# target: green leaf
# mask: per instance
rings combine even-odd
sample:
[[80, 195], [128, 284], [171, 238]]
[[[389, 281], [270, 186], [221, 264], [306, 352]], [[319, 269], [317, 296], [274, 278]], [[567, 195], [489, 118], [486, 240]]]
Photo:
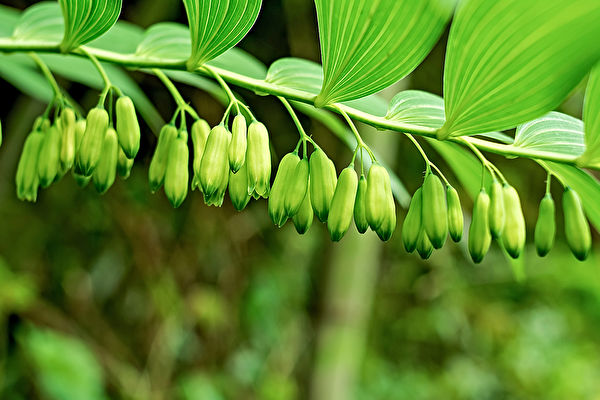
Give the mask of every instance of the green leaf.
[[421, 91], [415, 90], [407, 90], [397, 94], [391, 101], [387, 112], [386, 119], [416, 125], [433, 128], [440, 128], [443, 124], [445, 119], [444, 114], [444, 106], [443, 99], [436, 95]]
[[[291, 89], [302, 91], [313, 95], [317, 95], [321, 89], [323, 81], [323, 71], [321, 65], [312, 61], [303, 59], [290, 57], [277, 60], [270, 66], [265, 81], [275, 85]], [[348, 101], [341, 103], [347, 106], [366, 113], [378, 116], [384, 116], [387, 106], [385, 100], [375, 94], [358, 99]]]
[[255, 23], [261, 8], [262, 0], [184, 0], [190, 30], [192, 47], [191, 56], [187, 63], [188, 70], [192, 71], [226, 51], [242, 40]]
[[48, 330], [31, 327], [18, 333], [18, 339], [19, 343], [30, 359], [36, 372], [38, 383], [42, 391], [48, 399], [63, 400], [98, 400], [105, 399], [102, 371], [95, 357], [85, 343], [74, 338]]
[[135, 52], [136, 55], [146, 59], [180, 61], [184, 61], [190, 56], [191, 50], [191, 45], [189, 29], [182, 24], [167, 22], [156, 24], [147, 29], [142, 40], [139, 44]]
[[591, 73], [585, 97], [584, 108], [584, 114], [583, 118], [585, 126], [585, 137], [586, 151], [577, 162], [583, 166], [587, 166], [595, 168], [600, 168], [600, 64], [598, 64]]
[[64, 25], [60, 9], [57, 2], [40, 2], [24, 10], [19, 19], [18, 23], [13, 32], [13, 39], [20, 41], [33, 41], [42, 42], [59, 43], [63, 37]]
[[586, 172], [573, 166], [551, 162], [541, 162], [546, 165], [554, 175], [556, 175], [563, 183], [576, 191], [580, 197], [586, 214], [595, 229], [600, 232], [600, 202], [597, 200], [600, 199], [600, 182], [595, 178]]
[[528, 123], [518, 126], [515, 137], [514, 144], [515, 147], [526, 148], [538, 151], [552, 152], [576, 157], [582, 154], [585, 148], [584, 143], [583, 122], [580, 120], [565, 114], [555, 112], [551, 112], [544, 116]]
[[221, 68], [226, 70], [232, 72], [252, 78], [261, 80], [265, 78], [267, 74], [267, 70], [264, 64], [258, 60], [252, 55], [241, 49], [233, 47], [209, 62], [206, 63], [213, 67]]
[[62, 52], [68, 52], [99, 37], [108, 31], [117, 21], [121, 11], [122, 4], [122, 0], [58, 0], [61, 6], [65, 24], [64, 38], [60, 46]]
[[454, 0], [315, 0], [318, 20], [322, 59], [325, 79], [322, 90], [315, 100], [315, 106], [320, 107], [334, 103], [363, 97], [385, 88], [403, 78], [418, 66], [435, 45], [443, 31], [453, 11]]
[[280, 59], [272, 63], [268, 70], [267, 76], [265, 81], [272, 84], [302, 91], [317, 95], [321, 90], [323, 79], [323, 73], [321, 65], [312, 61], [298, 58], [289, 57]]
[[0, 5], [0, 36], [6, 37], [12, 34], [18, 22], [21, 12], [11, 7]]
[[439, 138], [505, 130], [538, 117], [556, 108], [582, 79], [600, 57], [600, 2], [596, 0], [506, 0], [501, 1], [479, 0], [469, 0], [461, 3], [451, 27], [447, 50], [444, 81], [444, 91], [446, 123], [438, 133]]
[[144, 34], [144, 30], [138, 26], [127, 22], [119, 21], [105, 34], [88, 43], [88, 46], [104, 50], [125, 54], [134, 53]]

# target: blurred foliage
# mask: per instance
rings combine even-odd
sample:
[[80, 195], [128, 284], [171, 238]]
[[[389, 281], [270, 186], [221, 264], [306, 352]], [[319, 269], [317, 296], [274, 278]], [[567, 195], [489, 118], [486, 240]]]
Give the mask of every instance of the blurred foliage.
[[[356, 381], [325, 381], [332, 392], [344, 384], [357, 399], [600, 399], [600, 278], [596, 254], [586, 263], [575, 262], [561, 237], [548, 259], [538, 259], [532, 246], [515, 269], [523, 274], [520, 283], [497, 245], [480, 267], [471, 264], [464, 244], [445, 247], [425, 263], [402, 251], [399, 228], [389, 244], [351, 234], [338, 244], [331, 244], [325, 227], [317, 223], [306, 236], [298, 236], [289, 224], [279, 230], [270, 225], [265, 202], [252, 202], [245, 212], [237, 214], [229, 203], [218, 209], [205, 207], [199, 194], [192, 194], [180, 209], [173, 210], [162, 194], [150, 195], [147, 182], [147, 166], [156, 139], [147, 134], [131, 177], [126, 183], [119, 181], [106, 195], [98, 196], [91, 187], [81, 190], [69, 176], [42, 193], [36, 205], [20, 203], [13, 192], [17, 156], [34, 118], [44, 107], [2, 82], [5, 142], [0, 150], [0, 331], [0, 399], [213, 399], [287, 400], [308, 398], [318, 375], [336, 367], [338, 376], [350, 376], [351, 359], [331, 358], [336, 349], [318, 346], [324, 331], [334, 334], [332, 341], [341, 352], [356, 354], [359, 362]], [[257, 25], [241, 45], [266, 63], [285, 55], [318, 59], [318, 47], [312, 3], [302, 0], [267, 1]], [[520, 191], [530, 234], [544, 188], [545, 173], [529, 161], [493, 159]], [[284, 154], [296, 141], [293, 124], [274, 98], [259, 98], [241, 90], [256, 113], [270, 127], [275, 153]], [[397, 172], [411, 192], [421, 183], [423, 162], [407, 140], [388, 141], [383, 134], [366, 131], [365, 137], [397, 161]], [[162, 0], [156, 8], [141, 0], [125, 4], [124, 17], [143, 26], [161, 19], [183, 19], [179, 2]], [[440, 93], [444, 41], [402, 85]], [[303, 117], [302, 122], [340, 166], [350, 158], [348, 150], [321, 125]], [[223, 107], [203, 92], [181, 86], [184, 97], [212, 123], [221, 118]], [[166, 117], [174, 107], [163, 87], [153, 78], [134, 72], [133, 76]], [[62, 80], [75, 99], [90, 108], [98, 92]], [[581, 114], [582, 92], [580, 87], [561, 109], [575, 115]], [[2, 3], [22, 8], [32, 2], [16, 0]], [[333, 288], [329, 277], [343, 277], [353, 273]], [[473, 205], [462, 191], [465, 210]]]

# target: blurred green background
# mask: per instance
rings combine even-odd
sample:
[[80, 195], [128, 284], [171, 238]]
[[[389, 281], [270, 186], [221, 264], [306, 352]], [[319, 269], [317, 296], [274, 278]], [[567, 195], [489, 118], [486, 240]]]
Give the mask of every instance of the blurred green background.
[[[40, 194], [37, 204], [20, 203], [15, 196], [14, 173], [25, 136], [45, 105], [25, 96], [5, 82], [0, 82], [5, 140], [0, 152], [0, 393], [2, 399], [94, 400], [99, 399], [262, 399], [266, 400], [317, 399], [600, 399], [600, 277], [596, 253], [584, 264], [572, 258], [560, 233], [557, 246], [546, 259], [538, 259], [531, 244], [519, 262], [510, 263], [496, 245], [481, 265], [472, 265], [464, 243], [446, 246], [425, 263], [403, 251], [399, 226], [390, 243], [382, 244], [373, 232], [361, 237], [353, 230], [338, 244], [331, 243], [325, 226], [315, 223], [307, 235], [299, 237], [290, 223], [279, 230], [269, 221], [265, 201], [252, 202], [244, 212], [237, 213], [227, 200], [222, 208], [208, 208], [195, 191], [179, 210], [172, 209], [163, 194], [150, 195], [146, 172], [156, 140], [147, 130], [132, 176], [125, 182], [120, 180], [102, 197], [91, 187], [81, 190], [69, 176]], [[319, 60], [314, 7], [310, 0], [266, 0], [256, 26], [240, 46], [267, 64], [288, 55]], [[411, 194], [421, 183], [423, 163], [410, 143], [399, 136], [361, 127], [365, 136], [395, 170]], [[531, 235], [544, 189], [545, 172], [531, 161], [491, 158], [519, 190]], [[290, 150], [298, 137], [291, 120], [276, 99], [240, 91], [259, 119], [268, 125], [277, 159]], [[144, 26], [163, 20], [186, 21], [180, 0], [125, 1], [122, 19]], [[381, 94], [389, 98], [402, 88], [416, 88], [440, 94], [445, 36], [424, 63], [407, 79]], [[301, 121], [336, 162], [339, 171], [351, 158], [351, 152], [321, 124], [304, 117]], [[206, 93], [180, 85], [183, 95], [211, 124], [220, 120], [224, 108]], [[155, 78], [139, 73], [132, 74], [166, 119], [175, 108], [167, 92]], [[98, 93], [60, 78], [60, 83], [86, 108], [93, 106]], [[560, 109], [564, 112], [581, 117], [582, 87]], [[425, 148], [458, 186], [450, 170], [429, 146]], [[4, 0], [2, 4], [25, 9], [32, 1]], [[469, 211], [473, 202], [462, 192], [463, 207]], [[399, 208], [400, 222], [406, 212]]]

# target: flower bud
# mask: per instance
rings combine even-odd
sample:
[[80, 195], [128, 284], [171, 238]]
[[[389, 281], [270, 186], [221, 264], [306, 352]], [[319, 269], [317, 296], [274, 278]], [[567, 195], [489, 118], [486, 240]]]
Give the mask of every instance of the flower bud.
[[157, 145], [149, 167], [149, 182], [151, 191], [154, 193], [163, 185], [171, 143], [178, 136], [177, 128], [173, 125], [170, 124], [163, 126], [160, 132]]
[[228, 151], [230, 171], [237, 172], [245, 162], [247, 147], [247, 128], [246, 121], [243, 115], [239, 114], [234, 118], [232, 125], [232, 139]]
[[126, 180], [129, 176], [134, 163], [134, 159], [128, 159], [121, 147], [119, 145], [118, 155], [117, 168], [117, 172], [120, 177]]
[[268, 132], [266, 128], [261, 122], [253, 121], [248, 128], [246, 160], [248, 175], [248, 189], [249, 193], [255, 192], [266, 199], [269, 195], [271, 170], [271, 161]]
[[119, 143], [128, 159], [134, 159], [138, 152], [140, 145], [140, 129], [134, 104], [130, 98], [126, 96], [122, 96], [117, 99], [115, 108], [116, 116], [116, 128]]
[[388, 211], [385, 207], [386, 203], [390, 197], [391, 191], [391, 185], [389, 176], [386, 169], [382, 166], [377, 164], [373, 164], [370, 169], [368, 175], [366, 213], [367, 211], [367, 219], [371, 228], [375, 231], [379, 228], [384, 221]]
[[548, 192], [542, 199], [540, 203], [538, 218], [536, 224], [534, 238], [537, 252], [540, 257], [547, 255], [554, 245], [556, 228], [555, 217], [555, 205], [551, 195]]
[[103, 140], [101, 157], [92, 175], [92, 180], [98, 193], [103, 194], [111, 187], [115, 180], [119, 147], [117, 133], [113, 128], [109, 128], [106, 132]]
[[76, 158], [76, 163], [81, 174], [90, 177], [100, 158], [102, 145], [108, 125], [109, 119], [108, 114], [105, 109], [97, 108], [93, 108], [88, 114], [86, 121], [86, 127]]
[[276, 226], [281, 227], [286, 221], [288, 217], [285, 207], [285, 198], [288, 185], [296, 169], [297, 165], [301, 162], [300, 159], [296, 153], [289, 153], [284, 156], [279, 165], [268, 200], [268, 212], [271, 219]]
[[444, 245], [448, 233], [447, 220], [448, 220], [445, 188], [438, 176], [430, 173], [426, 177], [423, 185], [422, 196], [422, 222], [429, 239], [435, 249], [439, 249]]
[[489, 227], [489, 215], [490, 199], [488, 194], [482, 189], [476, 199], [474, 206], [471, 224], [469, 229], [468, 248], [473, 262], [480, 263], [488, 252], [491, 242], [491, 235]]
[[330, 207], [327, 224], [330, 235], [332, 241], [339, 241], [346, 233], [352, 221], [358, 185], [358, 177], [352, 165], [344, 169], [340, 174], [334, 193]]
[[509, 255], [513, 258], [518, 258], [524, 249], [526, 237], [526, 231], [525, 222], [518, 193], [512, 186], [505, 184], [503, 188], [505, 219], [504, 227], [502, 235], [502, 242]]
[[462, 239], [464, 223], [462, 210], [460, 200], [458, 193], [454, 187], [448, 185], [446, 190], [446, 194], [448, 209], [448, 225], [449, 233], [451, 238], [454, 242], [458, 242]]
[[57, 125], [52, 125], [48, 130], [44, 132], [44, 140], [39, 154], [38, 165], [38, 170], [40, 186], [45, 188], [55, 181], [58, 176], [60, 164], [60, 152], [61, 142], [60, 144], [61, 134]]
[[73, 177], [76, 183], [80, 188], [84, 188], [88, 185], [92, 178], [91, 176], [86, 176], [82, 175], [79, 173], [74, 169], [73, 168], [72, 173]]
[[429, 259], [432, 253], [434, 248], [429, 239], [423, 226], [419, 233], [417, 242], [416, 249], [420, 257], [424, 260]]
[[37, 201], [37, 193], [39, 184], [38, 165], [39, 154], [45, 138], [45, 134], [38, 130], [35, 130], [29, 134], [25, 142], [21, 156], [18, 164], [15, 181], [16, 181], [17, 196], [21, 201], [26, 200], [32, 202]]
[[366, 232], [369, 226], [366, 215], [366, 202], [367, 184], [367, 180], [363, 173], [361, 175], [358, 185], [354, 209], [354, 219], [356, 227], [358, 232], [362, 234]]
[[231, 135], [223, 125], [218, 125], [211, 130], [207, 141], [200, 168], [200, 182], [205, 198], [205, 202], [213, 197], [214, 194], [222, 188], [223, 182], [227, 182], [229, 178], [228, 147], [231, 139]]
[[[193, 146], [193, 167], [194, 177], [193, 181], [196, 181], [196, 184], [199, 188], [198, 181], [200, 174], [200, 170], [201, 162], [204, 152], [209, 135], [211, 130], [209, 125], [204, 119], [200, 119], [193, 123], [191, 130], [191, 134]], [[194, 187], [194, 184], [191, 185]]]
[[579, 195], [568, 186], [563, 193], [563, 205], [565, 232], [567, 242], [573, 254], [578, 260], [583, 261], [588, 257], [591, 247], [591, 233], [581, 202]]
[[234, 207], [237, 211], [242, 211], [247, 205], [251, 198], [250, 194], [248, 194], [248, 187], [247, 168], [245, 162], [237, 172], [230, 171], [229, 184], [229, 195], [232, 203]]
[[422, 218], [422, 188], [418, 188], [413, 195], [410, 203], [409, 208], [402, 227], [402, 239], [405, 250], [409, 253], [411, 253], [416, 249], [423, 229]]
[[187, 142], [187, 134], [180, 132], [179, 136], [172, 141], [170, 146], [165, 175], [164, 186], [165, 193], [174, 208], [178, 208], [182, 204], [186, 197], [188, 192], [189, 174], [188, 166], [189, 162], [189, 152]]
[[337, 179], [335, 167], [333, 163], [321, 149], [318, 148], [311, 154], [309, 163], [310, 181], [310, 191], [312, 207], [318, 219], [322, 222], [326, 222], [329, 214], [329, 209], [336, 185]]
[[292, 218], [296, 231], [300, 234], [306, 233], [310, 228], [312, 224], [314, 213], [311, 203], [310, 198], [310, 191], [307, 191], [306, 195], [298, 211]]
[[388, 194], [388, 198], [387, 203], [383, 206], [386, 207], [386, 216], [383, 222], [380, 226], [376, 231], [379, 238], [383, 241], [388, 241], [391, 237], [396, 228], [396, 212], [394, 200], [391, 190]]
[[293, 217], [298, 211], [305, 197], [308, 190], [309, 174], [309, 162], [307, 158], [303, 158], [296, 166], [294, 172], [290, 175], [289, 180], [286, 185], [286, 189], [284, 197], [284, 204], [286, 213], [288, 217]]
[[76, 156], [79, 150], [86, 128], [87, 123], [85, 119], [78, 119], [75, 125], [75, 156]]
[[491, 187], [490, 201], [489, 218], [490, 231], [493, 238], [499, 238], [502, 234], [505, 223], [505, 206], [502, 185], [495, 178]]
[[61, 141], [60, 158], [61, 168], [66, 171], [72, 167], [74, 162], [76, 151], [76, 142], [75, 138], [76, 124], [75, 112], [70, 108], [64, 108], [61, 113], [60, 117], [61, 125]]

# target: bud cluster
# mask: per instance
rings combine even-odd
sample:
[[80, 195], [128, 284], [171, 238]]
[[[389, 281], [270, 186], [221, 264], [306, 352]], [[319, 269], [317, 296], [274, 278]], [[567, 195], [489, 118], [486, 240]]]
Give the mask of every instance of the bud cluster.
[[439, 177], [428, 171], [423, 184], [415, 193], [411, 201], [407, 215], [404, 221], [402, 235], [403, 244], [407, 252], [411, 253], [416, 250], [422, 259], [429, 259], [434, 249], [440, 249], [445, 243], [448, 233], [454, 242], [461, 241], [463, 229], [463, 215], [458, 194], [455, 188], [449, 185], [444, 186]]
[[139, 148], [140, 131], [134, 106], [129, 97], [122, 96], [116, 101], [115, 108], [117, 130], [111, 126], [109, 113], [103, 108], [98, 107], [90, 110], [86, 119], [78, 118], [78, 114], [71, 107], [63, 105], [57, 111], [53, 121], [46, 115], [38, 118], [34, 124], [32, 132], [27, 137], [18, 165], [16, 177], [17, 196], [20, 200], [36, 201], [39, 187], [46, 188], [63, 177], [73, 167], [73, 175], [79, 185], [84, 186], [91, 180], [99, 193], [105, 193], [114, 182], [117, 168], [121, 176], [127, 177], [133, 164], [133, 160]]
[[[245, 117], [239, 113], [233, 120], [231, 132], [224, 122], [212, 128], [204, 119], [196, 119], [191, 128], [191, 138], [193, 147], [192, 176], [192, 190], [197, 189], [203, 194], [205, 203], [209, 205], [221, 206], [228, 188], [230, 197], [235, 208], [240, 211], [244, 209], [252, 197], [257, 199], [261, 197], [267, 198], [270, 190], [271, 163], [268, 131], [262, 123], [254, 120], [248, 127]], [[164, 184], [165, 194], [174, 207], [179, 207], [187, 196], [189, 180], [189, 163], [188, 134], [184, 127], [177, 129], [173, 123], [163, 127], [159, 135], [158, 143], [150, 165], [149, 174], [150, 189], [155, 192]]]

